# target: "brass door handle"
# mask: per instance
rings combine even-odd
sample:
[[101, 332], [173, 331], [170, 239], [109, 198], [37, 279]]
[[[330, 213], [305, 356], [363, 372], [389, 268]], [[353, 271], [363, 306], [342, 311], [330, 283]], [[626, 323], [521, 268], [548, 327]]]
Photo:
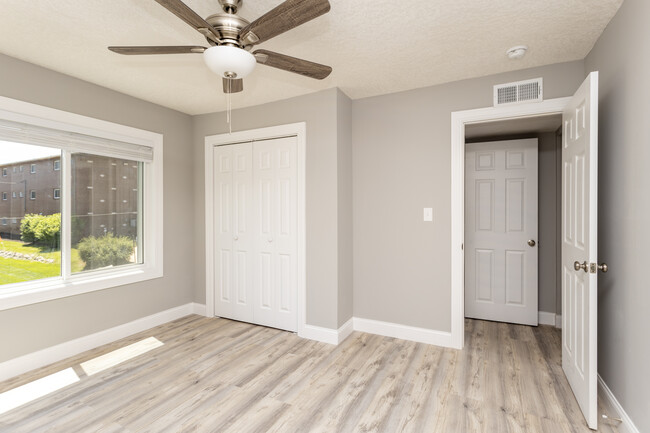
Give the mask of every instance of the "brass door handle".
[[588, 265], [586, 261], [581, 264], [580, 262], [576, 261], [574, 263], [574, 268], [576, 271], [580, 271], [581, 269], [585, 272], [588, 272]]
[[534, 247], [536, 245], [536, 241], [532, 239], [531, 239], [527, 241], [527, 243], [530, 247]]
[[608, 265], [605, 263], [600, 264], [602, 265], [598, 265], [598, 269], [604, 273], [608, 272]]

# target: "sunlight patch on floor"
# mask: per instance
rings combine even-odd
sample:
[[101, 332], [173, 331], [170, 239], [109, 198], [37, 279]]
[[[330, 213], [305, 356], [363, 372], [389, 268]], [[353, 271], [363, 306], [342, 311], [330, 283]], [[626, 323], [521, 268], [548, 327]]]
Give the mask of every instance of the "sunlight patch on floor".
[[23, 385], [0, 394], [0, 415], [8, 411], [65, 387], [80, 380], [78, 376], [71, 367], [61, 371]]
[[113, 351], [80, 364], [81, 367], [89, 377], [114, 366], [138, 356], [163, 345], [164, 344], [154, 337], [150, 337], [143, 340]]

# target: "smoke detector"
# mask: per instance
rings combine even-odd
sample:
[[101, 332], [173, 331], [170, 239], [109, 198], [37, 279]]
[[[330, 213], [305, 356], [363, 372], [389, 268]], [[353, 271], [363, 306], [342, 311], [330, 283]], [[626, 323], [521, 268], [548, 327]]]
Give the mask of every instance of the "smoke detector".
[[519, 45], [521, 46], [516, 46], [509, 49], [506, 53], [509, 59], [513, 60], [517, 60], [523, 58], [525, 55], [528, 49], [528, 47], [524, 45]]

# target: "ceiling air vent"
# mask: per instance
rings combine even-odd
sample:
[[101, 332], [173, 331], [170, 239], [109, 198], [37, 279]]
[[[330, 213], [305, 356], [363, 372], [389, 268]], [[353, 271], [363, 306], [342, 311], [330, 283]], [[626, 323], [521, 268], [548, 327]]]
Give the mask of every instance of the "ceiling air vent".
[[543, 79], [541, 78], [536, 79], [497, 85], [494, 86], [494, 106], [517, 103], [530, 102], [541, 102], [543, 99]]

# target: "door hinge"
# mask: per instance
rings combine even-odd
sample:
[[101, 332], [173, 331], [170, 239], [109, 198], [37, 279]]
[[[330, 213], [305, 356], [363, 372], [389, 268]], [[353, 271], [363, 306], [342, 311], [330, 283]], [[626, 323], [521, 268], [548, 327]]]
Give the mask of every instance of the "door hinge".
[[590, 263], [590, 273], [597, 273], [598, 267], [599, 266], [595, 263]]

